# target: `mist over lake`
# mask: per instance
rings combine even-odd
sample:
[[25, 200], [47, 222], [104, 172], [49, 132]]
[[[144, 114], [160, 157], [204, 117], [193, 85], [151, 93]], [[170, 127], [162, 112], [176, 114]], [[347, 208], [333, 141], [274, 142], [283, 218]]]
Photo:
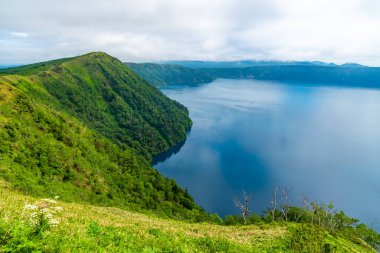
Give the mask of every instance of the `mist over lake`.
[[237, 80], [219, 79], [211, 83], [197, 86], [175, 85], [168, 86], [162, 89], [166, 95], [188, 107], [193, 122], [193, 126], [183, 147], [171, 157], [155, 166], [163, 175], [174, 179], [194, 197], [195, 201], [211, 213], [217, 212], [221, 216], [240, 213], [232, 203], [233, 196], [241, 196], [241, 189], [254, 194], [251, 207], [257, 214], [269, 207], [272, 191], [276, 186], [289, 189], [290, 203], [301, 204], [302, 196], [314, 201], [326, 203], [332, 202], [337, 208], [379, 230], [380, 224], [380, 90], [372, 89], [349, 88], [319, 85], [269, 82], [252, 80]]

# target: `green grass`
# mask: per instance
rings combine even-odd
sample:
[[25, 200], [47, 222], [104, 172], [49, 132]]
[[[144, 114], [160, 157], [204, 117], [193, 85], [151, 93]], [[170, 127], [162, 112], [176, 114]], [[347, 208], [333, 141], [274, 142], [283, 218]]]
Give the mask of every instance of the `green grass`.
[[109, 207], [101, 207], [85, 204], [68, 203], [59, 201], [57, 205], [61, 206], [64, 210], [55, 217], [61, 221], [58, 225], [37, 233], [26, 223], [22, 221], [24, 206], [28, 203], [34, 203], [40, 200], [29, 196], [25, 196], [11, 190], [7, 183], [1, 181], [0, 194], [0, 251], [9, 252], [29, 252], [33, 251], [54, 252], [359, 252], [376, 252], [363, 242], [354, 243], [346, 239], [329, 234], [325, 231], [305, 225], [293, 223], [279, 223], [252, 225], [243, 225], [229, 226], [205, 223], [198, 223], [162, 218], [152, 214], [145, 214]]

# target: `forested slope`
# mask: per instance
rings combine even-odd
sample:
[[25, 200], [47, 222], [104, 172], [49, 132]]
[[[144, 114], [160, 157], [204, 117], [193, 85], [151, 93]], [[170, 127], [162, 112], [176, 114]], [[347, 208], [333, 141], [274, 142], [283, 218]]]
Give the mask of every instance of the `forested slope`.
[[131, 63], [124, 63], [129, 67], [136, 73], [146, 80], [150, 83], [157, 87], [161, 87], [170, 84], [190, 84], [205, 83], [213, 81], [215, 79], [205, 71], [182, 66], [178, 65], [166, 64], [161, 64], [145, 63], [141, 64]]
[[243, 63], [239, 64], [211, 62], [193, 62], [174, 62], [183, 65], [157, 64], [127, 64], [137, 73], [154, 85], [158, 87], [173, 84], [205, 83], [210, 82], [218, 78], [235, 79], [248, 79], [297, 82], [309, 85], [317, 84], [320, 85], [326, 85], [359, 87], [380, 88], [380, 68], [374, 67], [368, 67], [352, 64], [339, 65], [319, 63], [291, 63], [272, 62], [262, 63], [258, 62], [251, 66]]
[[85, 201], [97, 204], [142, 209], [154, 209], [172, 216], [188, 216], [191, 209], [199, 213], [199, 209], [188, 194], [173, 181], [162, 177], [158, 172], [150, 167], [151, 157], [184, 140], [186, 136], [186, 131], [191, 125], [187, 109], [178, 103], [167, 98], [159, 91], [134, 74], [118, 60], [103, 53], [93, 53], [82, 56], [10, 69], [0, 71], [0, 176], [10, 182], [13, 187], [26, 193], [41, 196], [49, 196], [60, 195], [64, 200], [75, 201]]

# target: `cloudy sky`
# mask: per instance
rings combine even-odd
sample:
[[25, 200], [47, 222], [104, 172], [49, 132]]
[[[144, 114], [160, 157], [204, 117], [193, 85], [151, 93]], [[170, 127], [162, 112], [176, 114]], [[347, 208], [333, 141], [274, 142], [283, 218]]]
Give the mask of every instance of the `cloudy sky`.
[[191, 60], [236, 60], [245, 59], [268, 60], [316, 60], [341, 63], [346, 62], [357, 62], [369, 65], [380, 66], [380, 1], [376, 0], [10, 0], [0, 0], [0, 64], [20, 64], [76, 55], [94, 51], [104, 51], [124, 61]]

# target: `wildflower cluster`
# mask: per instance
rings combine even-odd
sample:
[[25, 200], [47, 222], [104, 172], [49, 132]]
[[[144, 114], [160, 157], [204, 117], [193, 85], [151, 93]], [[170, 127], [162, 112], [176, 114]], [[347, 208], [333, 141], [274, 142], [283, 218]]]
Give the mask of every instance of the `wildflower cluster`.
[[24, 221], [33, 227], [36, 231], [40, 231], [48, 228], [51, 226], [55, 226], [60, 223], [57, 217], [58, 213], [62, 211], [62, 207], [57, 206], [57, 200], [47, 199], [43, 199], [33, 204], [26, 204], [24, 207]]

